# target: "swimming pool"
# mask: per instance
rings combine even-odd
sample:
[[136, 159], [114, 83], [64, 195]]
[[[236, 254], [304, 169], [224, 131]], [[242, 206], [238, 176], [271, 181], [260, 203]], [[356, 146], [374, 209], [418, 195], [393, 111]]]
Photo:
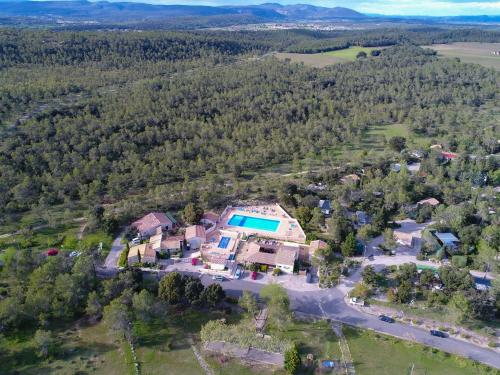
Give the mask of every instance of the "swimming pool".
[[219, 242], [218, 247], [222, 249], [226, 249], [230, 241], [230, 237], [222, 237]]
[[276, 232], [279, 226], [280, 222], [279, 220], [266, 219], [248, 216], [240, 215], [233, 215], [229, 221], [227, 225], [236, 226], [258, 230], [263, 231]]

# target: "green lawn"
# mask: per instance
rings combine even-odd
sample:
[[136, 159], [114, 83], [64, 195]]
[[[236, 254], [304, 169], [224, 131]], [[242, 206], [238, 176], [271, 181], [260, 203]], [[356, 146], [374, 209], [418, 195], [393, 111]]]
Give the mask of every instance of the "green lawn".
[[464, 358], [449, 354], [417, 344], [387, 336], [348, 327], [344, 327], [344, 332], [349, 344], [350, 351], [354, 362], [356, 374], [363, 375], [402, 375], [409, 374], [413, 365], [413, 375], [441, 375], [446, 374], [461, 375], [500, 374], [497, 370], [491, 369]]
[[52, 374], [68, 374], [87, 373], [109, 375], [124, 375], [133, 373], [133, 367], [127, 355], [128, 347], [110, 337], [107, 329], [101, 324], [90, 326], [74, 327], [56, 330], [58, 339], [61, 344], [53, 358], [49, 360], [42, 360], [37, 357], [33, 342], [33, 332], [25, 332], [15, 335], [6, 337], [4, 349], [0, 355], [0, 374], [13, 374], [15, 369], [25, 375]]
[[137, 356], [140, 363], [142, 373], [147, 374], [160, 374], [173, 375], [177, 374], [196, 375], [203, 375], [204, 371], [198, 363], [196, 358], [191, 348], [191, 344], [185, 332], [179, 327], [175, 325], [168, 325], [163, 322], [157, 322], [149, 325], [138, 323], [134, 327], [139, 337], [136, 347]]
[[380, 48], [376, 48], [364, 47], [357, 46], [353, 46], [348, 48], [339, 50], [322, 53], [324, 55], [331, 56], [346, 60], [348, 61], [352, 61], [356, 60], [356, 57], [358, 53], [363, 51], [369, 56], [371, 52], [372, 51]]
[[281, 60], [289, 60], [295, 63], [302, 63], [308, 66], [319, 68], [323, 68], [330, 65], [352, 61], [355, 61], [358, 53], [364, 51], [369, 57], [371, 51], [380, 48], [373, 48], [355, 46], [344, 49], [320, 53], [309, 54], [293, 53], [275, 53], [274, 56]]
[[[292, 340], [297, 344], [301, 357], [303, 363], [306, 363], [306, 356], [313, 353], [314, 361], [313, 366], [309, 368], [302, 368], [299, 374], [307, 375], [315, 373], [321, 360], [328, 359], [334, 359], [338, 360], [340, 357], [340, 350], [336, 336], [326, 321], [310, 322], [294, 321], [285, 331], [281, 333], [285, 339]], [[262, 366], [254, 368], [246, 366], [237, 360], [231, 359], [223, 363], [215, 356], [206, 356], [208, 362], [218, 375], [226, 375], [239, 374], [246, 375], [257, 374], [261, 375], [276, 374], [287, 374], [281, 369], [275, 369]], [[278, 333], [269, 333], [272, 335]]]
[[[134, 374], [134, 366], [129, 345], [115, 338], [103, 323], [91, 324], [83, 323], [67, 326], [51, 327], [60, 344], [51, 360], [43, 360], [37, 357], [33, 341], [33, 331], [28, 329], [19, 333], [5, 335], [5, 340], [0, 342], [0, 374], [13, 374], [15, 370], [27, 375], [50, 374], [87, 374], [120, 375]], [[198, 362], [191, 348], [191, 342], [198, 343], [198, 333], [202, 325], [209, 320], [224, 317], [230, 322], [238, 320], [238, 315], [227, 316], [220, 312], [190, 311], [169, 311], [165, 319], [147, 324], [138, 322], [133, 326], [136, 337], [136, 352], [142, 374], [191, 375], [205, 375]]]
[[76, 222], [71, 222], [64, 225], [59, 225], [52, 228], [48, 227], [32, 231], [32, 233], [21, 234], [10, 236], [11, 237], [0, 238], [0, 251], [10, 247], [19, 248], [31, 248], [37, 251], [43, 251], [50, 247], [61, 247], [68, 239], [72, 238], [76, 239], [77, 234], [79, 230], [80, 224]]
[[391, 124], [389, 125], [384, 125], [372, 126], [365, 134], [363, 145], [367, 150], [375, 144], [379, 148], [383, 148], [383, 143], [393, 137], [397, 136], [406, 137], [408, 146], [420, 147], [423, 148], [430, 145], [430, 140], [425, 137], [419, 136], [411, 132], [405, 124]]
[[136, 352], [143, 374], [160, 374], [175, 375], [179, 374], [194, 375], [204, 375], [204, 371], [199, 364], [190, 345], [199, 343], [198, 334], [202, 325], [210, 320], [224, 318], [230, 323], [235, 322], [240, 318], [237, 314], [227, 316], [220, 312], [213, 312], [190, 310], [172, 311], [168, 315], [165, 321], [157, 321], [149, 324], [137, 323], [133, 327], [137, 338]]

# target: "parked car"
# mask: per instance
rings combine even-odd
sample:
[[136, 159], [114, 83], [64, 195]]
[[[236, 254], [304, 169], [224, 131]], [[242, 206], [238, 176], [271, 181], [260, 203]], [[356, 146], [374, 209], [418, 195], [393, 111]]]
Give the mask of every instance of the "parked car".
[[251, 279], [254, 280], [258, 279], [257, 278], [257, 272], [255, 271], [253, 271], [251, 275]]
[[446, 334], [444, 332], [437, 330], [430, 330], [430, 334], [433, 336], [434, 336], [442, 338], [446, 338]]
[[141, 240], [139, 237], [135, 237], [137, 238], [133, 238], [131, 241], [131, 242], [133, 245], [137, 245], [140, 244]]
[[238, 267], [235, 273], [235, 278], [238, 279], [242, 276], [242, 272], [241, 268]]
[[380, 320], [384, 322], [390, 323], [394, 323], [394, 319], [388, 316], [384, 315], [379, 315], [379, 320]]
[[54, 256], [58, 254], [58, 250], [53, 248], [52, 249], [48, 249], [46, 254], [48, 255], [46, 256]]
[[220, 275], [214, 275], [212, 278], [213, 280], [218, 281], [223, 281], [225, 280], [224, 276]]
[[365, 304], [364, 300], [361, 299], [356, 297], [351, 297], [349, 301], [351, 305], [364, 306]]

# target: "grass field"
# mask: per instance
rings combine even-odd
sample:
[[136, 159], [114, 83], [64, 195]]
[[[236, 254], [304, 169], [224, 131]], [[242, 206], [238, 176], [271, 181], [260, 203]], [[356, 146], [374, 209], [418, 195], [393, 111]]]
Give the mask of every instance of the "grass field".
[[492, 54], [493, 51], [500, 51], [500, 43], [489, 43], [467, 42], [457, 42], [459, 43], [443, 44], [439, 44], [428, 46], [422, 46], [424, 47], [433, 49], [437, 51], [439, 56], [446, 57], [455, 57], [460, 58], [461, 61], [468, 63], [474, 63], [482, 65], [486, 67], [493, 68], [500, 71], [500, 57]]
[[65, 329], [57, 329], [57, 338], [61, 343], [56, 356], [49, 360], [42, 360], [37, 357], [33, 343], [32, 332], [26, 332], [6, 338], [4, 347], [1, 354], [0, 369], [0, 374], [13, 374], [17, 371], [25, 375], [54, 374], [68, 374], [87, 373], [113, 375], [120, 375], [131, 374], [133, 370], [132, 364], [129, 358], [128, 348], [110, 336], [107, 329], [101, 324], [91, 326], [75, 326]]
[[499, 375], [498, 371], [476, 363], [464, 358], [449, 354], [417, 344], [378, 334], [368, 331], [345, 327], [344, 332], [347, 339], [357, 375], [399, 375], [410, 374], [413, 366], [413, 375], [441, 375], [445, 374], [462, 375], [477, 375], [492, 374]]
[[52, 228], [47, 227], [34, 230], [29, 234], [21, 234], [13, 235], [8, 237], [0, 238], [0, 260], [2, 257], [2, 252], [9, 248], [20, 249], [30, 248], [37, 253], [46, 251], [47, 248], [54, 247], [62, 251], [68, 252], [79, 249], [81, 244], [85, 248], [97, 248], [100, 242], [103, 244], [102, 249], [101, 258], [105, 257], [111, 248], [112, 241], [112, 237], [103, 231], [98, 231], [91, 233], [85, 233], [81, 242], [77, 238], [81, 223], [71, 222], [69, 224], [56, 226]]
[[289, 59], [293, 62], [300, 63], [313, 67], [322, 68], [329, 65], [353, 61], [356, 59], [356, 55], [361, 51], [366, 52], [368, 56], [370, 52], [377, 48], [369, 48], [354, 46], [349, 48], [340, 50], [322, 53], [310, 54], [288, 53], [276, 53], [274, 56], [282, 60]]
[[364, 52], [369, 56], [372, 50], [380, 49], [381, 48], [361, 47], [357, 46], [353, 46], [346, 49], [344, 49], [322, 53], [323, 55], [330, 56], [349, 61], [353, 61], [356, 60], [356, 57], [359, 52]]
[[[303, 368], [299, 374], [306, 375], [311, 375], [316, 373], [320, 361], [326, 359], [339, 359], [340, 355], [340, 350], [336, 336], [326, 321], [308, 322], [295, 321], [282, 333], [285, 338], [293, 341], [297, 344], [301, 357], [303, 363], [306, 363], [306, 356], [313, 353], [314, 359], [314, 363], [312, 367], [308, 368]], [[215, 371], [216, 375], [231, 375], [235, 374], [248, 375], [256, 374], [263, 375], [270, 375], [287, 374], [283, 370], [279, 370], [263, 367], [251, 368], [236, 360], [230, 360], [222, 364], [214, 356], [207, 356], [207, 361]]]
[[[52, 327], [60, 344], [54, 356], [47, 361], [37, 357], [33, 341], [33, 332], [28, 330], [5, 336], [0, 343], [2, 350], [0, 354], [0, 374], [24, 374], [28, 375], [43, 374], [87, 374], [126, 375], [135, 373], [130, 346], [111, 335], [104, 323], [92, 324], [82, 322], [66, 327]], [[500, 374], [493, 370], [463, 358], [387, 336], [349, 327], [344, 327], [357, 375], [395, 375], [408, 374], [409, 367], [414, 365], [413, 375], [441, 375], [446, 374], [461, 375]], [[209, 320], [225, 317], [229, 323], [238, 321], [239, 314], [224, 315], [220, 312], [187, 311], [169, 312], [167, 319], [150, 323], [135, 323], [136, 351], [142, 374], [155, 375], [164, 374], [203, 375], [204, 371], [198, 362], [190, 345], [199, 343], [198, 332], [202, 325]], [[324, 359], [340, 360], [341, 356], [337, 338], [326, 321], [310, 322], [295, 322], [283, 333], [284, 337], [297, 343], [304, 364], [309, 353], [314, 355], [314, 367], [304, 368], [298, 374], [309, 375], [318, 373], [317, 365]], [[236, 360], [229, 360], [221, 363], [217, 357], [204, 354], [205, 359], [216, 375], [285, 375], [284, 370], [265, 367], [251, 367]]]
[[[103, 323], [91, 324], [82, 322], [67, 327], [63, 326], [51, 327], [60, 344], [53, 357], [48, 360], [43, 360], [37, 357], [33, 339], [33, 331], [29, 330], [6, 336], [0, 343], [0, 375], [17, 373], [25, 375], [54, 374], [60, 375], [75, 374], [127, 375], [135, 373], [130, 346], [113, 336]], [[202, 325], [209, 320], [224, 317], [229, 321], [237, 319], [238, 315], [228, 316], [218, 312], [190, 311], [171, 311], [165, 320], [148, 323], [135, 323], [136, 351], [142, 374], [189, 375], [205, 375], [191, 348], [191, 342], [196, 342], [198, 333]]]
[[[404, 375], [409, 374], [413, 365], [413, 375], [473, 375], [500, 374], [495, 370], [463, 358], [417, 344], [368, 331], [345, 326], [343, 330], [347, 340], [354, 363], [356, 374], [363, 375]], [[303, 367], [297, 374], [304, 375], [310, 375], [319, 373], [318, 365], [322, 359], [341, 360], [341, 354], [337, 338], [326, 321], [311, 322], [295, 322], [283, 333], [286, 338], [293, 339], [297, 344], [304, 364], [308, 353], [314, 354], [314, 366], [310, 368]], [[264, 367], [252, 368], [236, 360], [232, 360], [222, 363], [214, 356], [207, 356], [207, 361], [217, 375], [230, 375], [234, 374], [249, 375], [257, 375], [286, 374], [281, 370], [275, 370]]]

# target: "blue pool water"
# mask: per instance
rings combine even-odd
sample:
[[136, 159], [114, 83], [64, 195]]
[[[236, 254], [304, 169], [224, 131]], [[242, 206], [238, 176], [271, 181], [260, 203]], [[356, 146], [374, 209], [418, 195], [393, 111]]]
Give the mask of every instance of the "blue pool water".
[[222, 237], [219, 242], [218, 247], [222, 249], [226, 249], [230, 241], [230, 237]]
[[241, 215], [233, 215], [229, 221], [227, 225], [236, 226], [258, 230], [272, 232], [276, 232], [280, 223], [280, 220], [275, 220], [260, 218], [253, 217]]

